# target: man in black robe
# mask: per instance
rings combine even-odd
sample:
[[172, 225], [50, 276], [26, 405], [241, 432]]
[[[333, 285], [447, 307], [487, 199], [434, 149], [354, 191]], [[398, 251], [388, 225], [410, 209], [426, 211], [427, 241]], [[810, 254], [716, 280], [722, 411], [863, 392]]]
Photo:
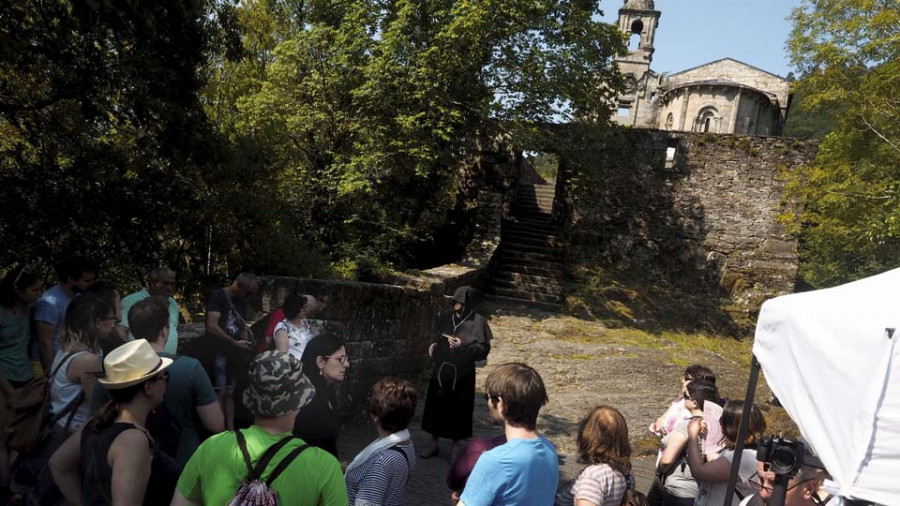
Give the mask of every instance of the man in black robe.
[[440, 332], [428, 349], [429, 356], [433, 358], [434, 364], [427, 394], [422, 423], [422, 429], [432, 435], [432, 446], [424, 450], [419, 456], [426, 459], [438, 454], [438, 442], [441, 437], [453, 439], [455, 449], [459, 441], [472, 437], [472, 425], [476, 374], [475, 363], [486, 358], [490, 350], [491, 331], [484, 317], [475, 312], [474, 297], [477, 291], [471, 287], [465, 286], [457, 289], [452, 297], [453, 311], [441, 319]]

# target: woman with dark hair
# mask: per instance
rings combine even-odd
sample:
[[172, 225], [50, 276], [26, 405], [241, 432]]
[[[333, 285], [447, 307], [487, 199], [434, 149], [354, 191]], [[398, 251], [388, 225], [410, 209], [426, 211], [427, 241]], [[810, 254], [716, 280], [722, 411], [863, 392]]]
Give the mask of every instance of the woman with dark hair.
[[463, 286], [456, 290], [452, 299], [453, 311], [441, 319], [440, 332], [428, 349], [428, 353], [433, 361], [432, 375], [429, 382], [421, 428], [432, 436], [432, 444], [419, 455], [423, 458], [429, 458], [438, 454], [440, 437], [449, 438], [454, 442], [450, 454], [455, 454], [462, 450], [461, 441], [472, 436], [472, 429], [476, 375], [475, 363], [486, 358], [490, 351], [491, 331], [485, 318], [476, 312], [475, 296], [477, 292], [474, 288]]
[[556, 497], [555, 506], [620, 506], [628, 486], [628, 481], [632, 479], [630, 458], [631, 452], [626, 421], [621, 413], [612, 406], [596, 406], [581, 422], [578, 431], [577, 442], [579, 462], [587, 465], [571, 483], [562, 487]]
[[[692, 419], [688, 427], [687, 460], [692, 474], [699, 483], [699, 493], [694, 503], [697, 506], [716, 506], [723, 505], [727, 492], [735, 446], [739, 431], [744, 405], [744, 401], [728, 401], [725, 405], [720, 419], [724, 446], [718, 458], [705, 461], [698, 441], [706, 432], [706, 422], [702, 419]], [[750, 480], [756, 472], [756, 443], [766, 431], [766, 423], [758, 406], [752, 405], [750, 413], [749, 430], [744, 442], [745, 448], [742, 454], [738, 478], [731, 506], [737, 506], [744, 497], [754, 493]]]
[[288, 352], [298, 360], [302, 361], [303, 352], [313, 336], [309, 324], [305, 319], [306, 313], [305, 308], [307, 299], [305, 295], [294, 293], [287, 296], [283, 305], [284, 319], [277, 324], [274, 331], [276, 349], [283, 352]]
[[662, 454], [657, 465], [657, 475], [664, 487], [663, 506], [692, 506], [699, 492], [697, 483], [692, 475], [686, 459], [686, 450], [688, 439], [688, 426], [691, 419], [702, 419], [705, 402], [720, 403], [718, 390], [715, 384], [700, 380], [695, 380], [687, 384], [684, 396], [684, 403], [692, 418], [679, 421], [672, 430], [662, 440]]
[[295, 421], [293, 434], [311, 445], [327, 451], [338, 458], [337, 441], [340, 431], [340, 422], [334, 386], [344, 381], [346, 372], [350, 365], [350, 360], [344, 345], [344, 340], [338, 336], [324, 334], [312, 338], [302, 356], [303, 372], [313, 384], [316, 393], [312, 401], [301, 409]]
[[345, 477], [350, 506], [401, 506], [405, 504], [406, 485], [415, 466], [415, 450], [407, 428], [415, 410], [418, 398], [417, 392], [411, 382], [390, 377], [381, 379], [376, 383], [368, 400], [368, 411], [377, 430], [379, 437], [360, 452], [348, 466]]
[[12, 414], [11, 405], [17, 391], [29, 383], [35, 377], [28, 354], [28, 348], [30, 335], [29, 310], [41, 293], [41, 281], [28, 266], [20, 266], [8, 272], [0, 284], [0, 481], [5, 482], [9, 468], [9, 451], [6, 445], [8, 437], [6, 427]]
[[104, 406], [103, 411], [60, 447], [50, 460], [50, 467], [54, 480], [70, 504], [95, 505], [148, 505], [167, 504], [171, 501], [180, 470], [175, 461], [161, 452], [145, 427], [146, 420], [151, 411], [162, 403], [168, 381], [167, 369], [174, 361], [165, 357], [160, 357], [146, 340], [138, 339], [114, 349], [104, 360], [105, 377], [97, 381], [109, 389], [111, 401]]

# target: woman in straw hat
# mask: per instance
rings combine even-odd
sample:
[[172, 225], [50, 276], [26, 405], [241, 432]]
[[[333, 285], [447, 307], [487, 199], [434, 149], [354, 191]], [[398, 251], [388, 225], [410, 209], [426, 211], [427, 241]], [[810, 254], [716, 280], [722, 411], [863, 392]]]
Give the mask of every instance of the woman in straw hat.
[[155, 442], [144, 425], [150, 412], [162, 403], [168, 380], [166, 369], [172, 364], [172, 360], [158, 355], [146, 340], [140, 339], [122, 345], [109, 353], [104, 360], [105, 377], [97, 380], [107, 387], [112, 401], [106, 404], [100, 414], [91, 420], [60, 447], [50, 460], [51, 472], [57, 485], [71, 504], [95, 505], [112, 504], [167, 504], [171, 499], [180, 470], [173, 460], [158, 450]]

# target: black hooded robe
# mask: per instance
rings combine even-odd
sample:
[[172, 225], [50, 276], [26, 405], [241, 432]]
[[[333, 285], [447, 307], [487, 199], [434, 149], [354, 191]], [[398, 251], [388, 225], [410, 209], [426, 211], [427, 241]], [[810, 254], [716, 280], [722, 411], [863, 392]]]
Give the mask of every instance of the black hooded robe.
[[[428, 389], [422, 422], [422, 429], [435, 437], [442, 437], [457, 440], [471, 438], [472, 432], [476, 375], [475, 362], [486, 358], [490, 350], [491, 331], [484, 317], [474, 312], [474, 289], [470, 287], [461, 287], [455, 292], [453, 300], [464, 304], [461, 318], [453, 312], [442, 317], [433, 355], [434, 366]], [[462, 340], [461, 346], [455, 349], [450, 347], [449, 342], [442, 334], [452, 335]]]

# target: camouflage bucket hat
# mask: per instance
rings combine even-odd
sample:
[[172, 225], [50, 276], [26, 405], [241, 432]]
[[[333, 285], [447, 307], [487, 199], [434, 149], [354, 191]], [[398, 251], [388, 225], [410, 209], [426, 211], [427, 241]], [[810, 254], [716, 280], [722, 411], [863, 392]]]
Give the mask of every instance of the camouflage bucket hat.
[[310, 402], [315, 394], [315, 388], [302, 371], [302, 363], [288, 353], [279, 351], [267, 351], [257, 356], [250, 365], [249, 378], [250, 384], [243, 394], [243, 404], [254, 415], [266, 417], [275, 417], [284, 415], [301, 408]]

